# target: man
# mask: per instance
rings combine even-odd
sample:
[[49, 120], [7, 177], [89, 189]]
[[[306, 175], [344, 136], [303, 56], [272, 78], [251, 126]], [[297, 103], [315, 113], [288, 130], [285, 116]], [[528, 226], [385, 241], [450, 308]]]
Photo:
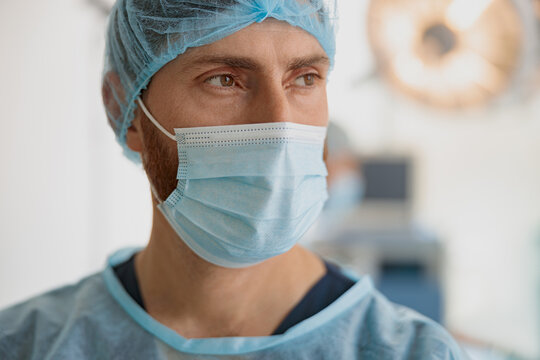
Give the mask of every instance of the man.
[[229, 0], [197, 1], [119, 0], [111, 14], [103, 92], [105, 106], [111, 124], [130, 159], [141, 160], [153, 191], [153, 225], [148, 246], [139, 252], [128, 250], [113, 254], [104, 272], [83, 279], [80, 283], [51, 292], [0, 313], [0, 358], [81, 359], [368, 359], [420, 358], [453, 359], [463, 356], [457, 345], [440, 326], [408, 310], [394, 305], [375, 292], [368, 278], [353, 279], [296, 243], [316, 218], [326, 199], [323, 147], [327, 119], [326, 80], [334, 56], [331, 9], [321, 1], [289, 0]]

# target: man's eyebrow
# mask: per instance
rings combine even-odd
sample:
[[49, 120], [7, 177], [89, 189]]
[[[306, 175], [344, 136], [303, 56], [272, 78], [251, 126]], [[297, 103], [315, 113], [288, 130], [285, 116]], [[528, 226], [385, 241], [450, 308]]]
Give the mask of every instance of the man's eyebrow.
[[287, 70], [294, 70], [315, 65], [319, 64], [328, 65], [331, 63], [328, 57], [321, 55], [310, 56], [302, 57], [294, 59], [288, 63]]
[[[189, 62], [194, 65], [203, 64], [218, 64], [236, 68], [240, 68], [255, 71], [260, 69], [260, 65], [256, 62], [249, 58], [243, 57], [207, 55], [209, 56], [202, 56], [196, 57]], [[330, 64], [329, 58], [323, 55], [314, 55], [312, 56], [308, 56], [296, 58], [290, 61], [287, 65], [287, 70], [294, 70], [319, 64], [323, 64], [325, 65]]]
[[257, 70], [261, 67], [257, 63], [252, 60], [248, 58], [243, 57], [225, 56], [217, 56], [210, 55], [204, 56], [197, 57], [190, 61], [193, 65], [204, 64], [218, 64], [236, 68], [241, 68], [249, 70]]

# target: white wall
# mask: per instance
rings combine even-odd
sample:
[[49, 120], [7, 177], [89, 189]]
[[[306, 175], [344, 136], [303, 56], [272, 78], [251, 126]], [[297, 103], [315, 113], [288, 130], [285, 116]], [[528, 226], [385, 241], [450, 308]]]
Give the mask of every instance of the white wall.
[[124, 159], [106, 122], [100, 99], [100, 86], [105, 20], [82, 1], [58, 0], [38, 1], [0, 2], [0, 79], [0, 106], [2, 112], [0, 144], [0, 307], [7, 305], [56, 286], [74, 281], [101, 267], [105, 260], [105, 255], [123, 244], [143, 244], [149, 232], [150, 214], [150, 201], [143, 172]]
[[[0, 144], [0, 308], [50, 288], [73, 281], [101, 267], [107, 254], [120, 246], [144, 244], [149, 233], [150, 219], [149, 194], [143, 172], [123, 158], [105, 119], [100, 100], [100, 75], [102, 62], [104, 19], [81, 0], [18, 1], [0, 2], [0, 80], [0, 106], [2, 112]], [[447, 324], [450, 330], [533, 357], [540, 357], [538, 298], [538, 239], [540, 228], [540, 102], [532, 103], [502, 112], [454, 117], [426, 111], [392, 96], [375, 81], [363, 86], [355, 85], [372, 67], [361, 19], [365, 11], [365, 1], [340, 0], [341, 18], [336, 68], [329, 83], [329, 95], [332, 115], [349, 130], [358, 149], [365, 152], [386, 151], [409, 153], [417, 159], [416, 219], [437, 232], [446, 243], [448, 255], [446, 265]]]

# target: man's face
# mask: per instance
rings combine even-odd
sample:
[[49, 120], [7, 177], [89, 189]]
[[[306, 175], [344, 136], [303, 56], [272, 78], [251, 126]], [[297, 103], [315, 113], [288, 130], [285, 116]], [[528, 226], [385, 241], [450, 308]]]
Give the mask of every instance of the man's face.
[[[190, 49], [162, 68], [153, 77], [148, 88], [143, 94], [143, 99], [149, 110], [165, 129], [172, 133], [174, 128], [181, 128], [278, 122], [289, 122], [326, 127], [328, 119], [326, 88], [326, 78], [329, 66], [329, 61], [324, 51], [316, 39], [305, 31], [280, 21], [269, 19], [261, 23], [254, 24], [212, 44]], [[176, 143], [158, 131], [139, 109], [133, 125], [140, 130], [143, 146], [142, 153], [143, 163], [152, 183], [163, 201], [176, 187], [176, 173], [178, 164]]]

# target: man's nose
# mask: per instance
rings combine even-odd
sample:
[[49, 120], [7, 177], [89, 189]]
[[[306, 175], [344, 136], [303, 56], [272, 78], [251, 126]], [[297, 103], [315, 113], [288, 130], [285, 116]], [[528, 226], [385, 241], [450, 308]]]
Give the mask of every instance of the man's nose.
[[293, 122], [291, 111], [290, 100], [288, 96], [288, 92], [281, 82], [276, 81], [266, 83], [260, 87], [255, 99], [256, 105], [258, 122], [264, 123], [281, 122]]

